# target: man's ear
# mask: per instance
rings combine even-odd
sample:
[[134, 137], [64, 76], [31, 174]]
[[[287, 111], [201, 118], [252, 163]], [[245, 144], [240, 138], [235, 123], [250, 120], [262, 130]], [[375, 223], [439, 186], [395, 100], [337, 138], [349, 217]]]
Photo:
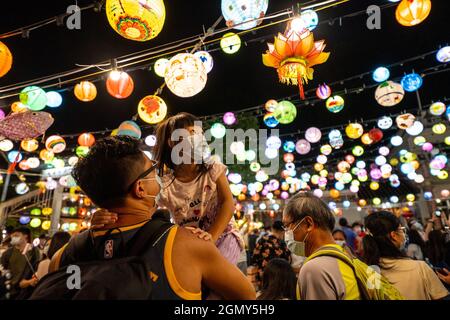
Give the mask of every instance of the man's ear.
[[313, 221], [312, 217], [308, 216], [305, 218], [306, 226], [307, 224], [307, 229], [309, 230], [313, 227], [315, 226], [314, 219]]
[[133, 197], [142, 198], [145, 193], [144, 189], [143, 188], [142, 183], [141, 181], [137, 181], [133, 186], [131, 190], [132, 194]]

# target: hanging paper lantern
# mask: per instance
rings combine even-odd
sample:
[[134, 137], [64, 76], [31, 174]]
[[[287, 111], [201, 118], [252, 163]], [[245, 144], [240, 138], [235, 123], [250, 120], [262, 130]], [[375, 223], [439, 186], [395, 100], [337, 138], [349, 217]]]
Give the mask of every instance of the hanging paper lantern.
[[396, 10], [396, 18], [398, 22], [402, 25], [407, 27], [414, 26], [423, 22], [427, 18], [430, 13], [431, 9], [431, 0], [403, 0], [398, 6]]
[[12, 55], [9, 49], [4, 43], [0, 41], [0, 77], [2, 77], [6, 74], [8, 73], [12, 66], [12, 62], [13, 60]]
[[316, 91], [316, 94], [318, 98], [323, 100], [328, 99], [331, 95], [332, 91], [330, 87], [328, 85], [324, 84], [320, 85], [319, 85]]
[[18, 162], [16, 163], [20, 162], [23, 158], [22, 154], [18, 151], [14, 150], [9, 152], [7, 157], [9, 162], [11, 163]]
[[274, 112], [274, 116], [277, 121], [282, 124], [288, 124], [292, 122], [293, 122], [297, 115], [297, 109], [294, 104], [288, 101], [282, 101], [280, 102], [279, 102]]
[[306, 29], [300, 31], [292, 29], [288, 26], [286, 33], [277, 35], [274, 44], [268, 44], [269, 49], [263, 56], [263, 62], [265, 66], [276, 68], [280, 82], [299, 86], [300, 96], [303, 100], [305, 98], [303, 84], [307, 84], [309, 80], [313, 80], [313, 66], [324, 63], [328, 60], [330, 53], [322, 52], [325, 48], [325, 41], [320, 41], [314, 42], [314, 38], [313, 33]]
[[35, 139], [26, 139], [28, 140], [23, 140], [21, 143], [21, 148], [26, 151], [29, 152], [33, 152], [37, 150], [39, 146], [39, 142]]
[[[317, 14], [314, 10], [306, 10], [302, 12], [301, 13], [299, 18], [302, 22], [300, 27], [305, 28], [309, 30], [309, 31], [313, 31], [317, 26], [319, 22], [319, 18]], [[291, 28], [294, 23], [292, 21], [291, 23]], [[299, 30], [295, 30], [298, 31], [302, 31], [300, 28]]]
[[364, 133], [361, 138], [361, 142], [365, 145], [370, 145], [375, 142], [370, 138], [370, 137], [368, 133]]
[[265, 107], [266, 111], [270, 113], [274, 112], [277, 106], [278, 106], [278, 102], [276, 100], [272, 99], [266, 102]]
[[289, 153], [294, 151], [295, 149], [295, 143], [292, 141], [286, 141], [283, 145], [283, 147], [284, 151], [289, 152]]
[[16, 193], [20, 195], [22, 195], [26, 194], [29, 190], [29, 188], [27, 184], [23, 182], [18, 184], [17, 184], [15, 188]]
[[76, 155], [81, 158], [84, 157], [86, 157], [89, 152], [89, 147], [85, 146], [78, 146], [75, 151]]
[[0, 151], [8, 152], [14, 148], [14, 146], [13, 142], [7, 139], [5, 139], [0, 141]]
[[362, 135], [364, 132], [363, 126], [361, 124], [357, 123], [351, 123], [346, 127], [345, 131], [347, 136], [352, 139], [357, 139], [362, 136]]
[[402, 86], [405, 91], [409, 92], [413, 92], [417, 90], [422, 86], [423, 82], [423, 78], [419, 75], [415, 73], [411, 73], [411, 74], [406, 75], [402, 78], [401, 83]]
[[437, 123], [439, 124], [435, 124], [432, 128], [433, 133], [440, 135], [445, 133], [446, 132], [446, 128], [445, 124], [441, 123]]
[[400, 115], [396, 118], [396, 123], [399, 129], [405, 130], [413, 125], [415, 121], [415, 116], [409, 113], [404, 114]]
[[27, 160], [28, 165], [31, 169], [35, 169], [39, 167], [40, 163], [39, 159], [35, 157], [32, 157]]
[[418, 146], [422, 146], [426, 141], [426, 138], [422, 136], [417, 136], [419, 137], [414, 138], [414, 144]]
[[430, 114], [434, 115], [435, 116], [440, 116], [445, 113], [446, 109], [446, 105], [444, 103], [440, 102], [436, 102], [431, 105], [429, 109]]
[[91, 147], [95, 142], [95, 137], [90, 133], [82, 133], [78, 138], [78, 144], [81, 146]]
[[56, 108], [60, 106], [62, 103], [62, 95], [55, 91], [50, 91], [46, 93], [47, 102], [47, 106], [52, 108]]
[[333, 113], [337, 113], [343, 110], [344, 106], [344, 99], [340, 96], [333, 96], [329, 98], [328, 98], [326, 102], [326, 106], [328, 110], [329, 111]]
[[157, 60], [154, 65], [154, 70], [157, 76], [164, 78], [167, 70], [167, 66], [169, 62], [169, 59], [163, 58], [161, 58]]
[[381, 203], [381, 199], [377, 197], [375, 197], [372, 201], [373, 204], [376, 205], [380, 205]]
[[294, 155], [291, 153], [286, 153], [283, 157], [284, 162], [289, 163], [294, 161]]
[[167, 106], [163, 99], [155, 95], [149, 95], [140, 100], [138, 107], [138, 114], [141, 119], [145, 122], [151, 124], [156, 124], [162, 121], [166, 117], [167, 113]]
[[332, 147], [330, 145], [326, 144], [327, 145], [323, 145], [320, 149], [320, 152], [325, 155], [327, 156], [331, 154], [332, 150]]
[[184, 53], [180, 53], [171, 58], [168, 64], [165, 79], [167, 86], [174, 94], [180, 97], [191, 97], [202, 91], [206, 84], [207, 80], [207, 72], [201, 60], [192, 54]]
[[277, 119], [275, 117], [273, 113], [268, 113], [264, 116], [263, 120], [266, 126], [270, 128], [272, 128], [276, 127], [279, 123]]
[[44, 90], [36, 86], [31, 86], [24, 88], [21, 92], [19, 96], [21, 102], [27, 106], [30, 110], [37, 111], [44, 109], [47, 104], [47, 98], [46, 94]]
[[272, 149], [278, 149], [280, 148], [282, 143], [279, 137], [275, 136], [272, 136], [268, 138], [266, 142], [266, 147]]
[[44, 149], [40, 151], [40, 157], [43, 161], [48, 162], [52, 161], [54, 157], [54, 152], [50, 150]]
[[47, 221], [49, 220], [42, 222], [41, 227], [42, 229], [46, 231], [50, 229], [51, 225], [51, 221]]
[[124, 99], [130, 96], [134, 89], [134, 83], [132, 78], [125, 72], [114, 70], [110, 74], [106, 82], [107, 92], [112, 96], [118, 99]]
[[129, 136], [138, 139], [140, 139], [142, 133], [140, 127], [133, 121], [123, 121], [118, 128], [118, 132], [117, 135], [120, 136]]
[[406, 129], [406, 131], [409, 135], [414, 136], [416, 136], [423, 132], [424, 127], [423, 124], [419, 121], [414, 121], [413, 125]]
[[223, 121], [225, 124], [230, 126], [236, 123], [236, 117], [234, 113], [232, 112], [226, 112], [223, 117]]
[[212, 56], [206, 51], [198, 51], [194, 53], [194, 57], [195, 56], [200, 59], [203, 64], [205, 68], [207, 73], [208, 73], [212, 70], [213, 66], [214, 65]]
[[447, 46], [442, 48], [437, 52], [436, 57], [437, 60], [442, 63], [445, 63], [450, 61], [450, 46]]
[[377, 82], [381, 83], [386, 81], [388, 80], [390, 76], [390, 70], [384, 67], [379, 67], [374, 71], [372, 76], [374, 81]]
[[41, 224], [41, 219], [37, 218], [33, 218], [32, 220], [31, 218], [30, 225], [33, 228], [38, 228]]
[[355, 146], [352, 150], [353, 155], [357, 157], [362, 156], [360, 155], [364, 154], [364, 150], [363, 147], [359, 146]]
[[319, 142], [322, 136], [321, 130], [315, 127], [311, 127], [307, 129], [305, 133], [305, 139], [311, 143], [315, 143]]
[[373, 140], [374, 143], [376, 143], [382, 140], [383, 136], [383, 132], [380, 129], [374, 128], [370, 130], [368, 134], [370, 139]]
[[66, 143], [64, 139], [62, 137], [55, 135], [48, 137], [45, 144], [46, 148], [46, 149], [51, 151], [55, 154], [60, 153], [64, 151], [66, 147]]
[[28, 111], [28, 109], [26, 105], [19, 101], [12, 103], [11, 107], [11, 111], [14, 113], [20, 113]]
[[311, 145], [310, 144], [307, 140], [301, 139], [297, 141], [296, 146], [296, 151], [301, 155], [305, 155], [309, 153], [311, 149]]
[[399, 145], [403, 144], [403, 140], [402, 137], [398, 136], [393, 136], [390, 141], [393, 146], [401, 146]]
[[19, 219], [19, 223], [23, 225], [25, 225], [29, 223], [31, 219], [29, 216], [21, 216]]
[[378, 190], [379, 188], [379, 183], [377, 182], [371, 182], [370, 185], [370, 189], [374, 191]]
[[431, 152], [433, 149], [433, 145], [431, 143], [427, 142], [422, 145], [422, 150], [426, 152]]
[[351, 166], [350, 165], [349, 163], [345, 161], [342, 161], [338, 163], [337, 167], [339, 171], [339, 172], [344, 173], [348, 172], [349, 171]]
[[392, 81], [386, 81], [379, 85], [375, 92], [375, 98], [378, 103], [382, 106], [386, 107], [390, 107], [396, 105], [401, 102], [405, 94], [402, 85], [399, 84]]
[[30, 169], [29, 165], [28, 164], [27, 160], [21, 160], [23, 161], [19, 162], [19, 167], [20, 169], [25, 171]]
[[234, 28], [240, 30], [247, 30], [255, 27], [263, 21], [256, 19], [263, 18], [268, 8], [268, 0], [222, 0], [221, 4], [221, 8], [222, 14], [226, 22], [226, 25], [230, 28]]
[[224, 34], [220, 42], [221, 49], [226, 53], [229, 54], [233, 54], [240, 50], [241, 45], [241, 41], [240, 37], [236, 34], [232, 32], [231, 32]]
[[384, 116], [378, 120], [377, 123], [378, 127], [383, 130], [386, 130], [392, 127], [393, 122], [392, 118], [391, 118], [387, 116]]
[[138, 41], [146, 41], [155, 38], [161, 31], [163, 27], [165, 19], [165, 9], [164, 2], [160, 0], [107, 0], [105, 6], [107, 17], [111, 27], [119, 34], [126, 39]]
[[225, 126], [220, 123], [214, 123], [211, 127], [211, 134], [214, 138], [218, 139], [222, 139], [226, 134], [226, 130]]
[[80, 100], [84, 102], [89, 102], [95, 99], [97, 95], [97, 91], [96, 87], [92, 82], [86, 81], [81, 81], [81, 82], [76, 85], [75, 84], [74, 92], [75, 96]]

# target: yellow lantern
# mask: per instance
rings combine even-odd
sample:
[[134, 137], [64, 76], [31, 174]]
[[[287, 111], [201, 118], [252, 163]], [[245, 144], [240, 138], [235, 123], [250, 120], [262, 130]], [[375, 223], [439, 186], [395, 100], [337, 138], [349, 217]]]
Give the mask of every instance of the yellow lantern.
[[339, 191], [335, 189], [331, 189], [330, 192], [330, 196], [334, 199], [336, 199], [340, 197], [340, 193]]
[[48, 216], [52, 214], [53, 210], [53, 209], [49, 207], [46, 207], [42, 209], [42, 213], [44, 216]]
[[379, 183], [374, 181], [370, 183], [370, 189], [374, 191], [378, 190], [379, 188]]
[[238, 200], [240, 201], [244, 201], [246, 198], [245, 194], [242, 193], [238, 195]]
[[241, 41], [240, 37], [236, 34], [232, 32], [231, 32], [224, 34], [220, 42], [221, 49], [226, 53], [229, 54], [233, 54], [237, 52], [240, 49], [241, 45]]
[[2, 77], [7, 73], [8, 73], [12, 66], [12, 59], [13, 61], [12, 55], [9, 49], [4, 43], [0, 41], [0, 77]]
[[443, 170], [439, 171], [439, 172], [437, 176], [440, 180], [446, 180], [448, 177], [448, 172], [444, 170]]
[[357, 123], [351, 123], [346, 127], [345, 131], [348, 137], [352, 139], [357, 139], [363, 135], [364, 131], [364, 130], [361, 124]]
[[51, 225], [51, 221], [47, 221], [49, 220], [42, 222], [41, 228], [46, 231], [50, 229]]
[[314, 168], [316, 171], [320, 171], [323, 170], [324, 166], [322, 164], [318, 163], [317, 162], [314, 166]]
[[414, 26], [421, 23], [427, 18], [430, 13], [431, 9], [431, 0], [403, 0], [398, 6], [396, 12], [396, 18], [399, 23], [404, 26]]
[[406, 197], [407, 201], [411, 202], [415, 201], [415, 195], [413, 194], [408, 194]]
[[380, 205], [381, 203], [381, 199], [377, 197], [372, 200], [372, 201], [374, 205]]
[[363, 199], [361, 199], [358, 201], [358, 205], [361, 207], [365, 207], [367, 205], [367, 201]]
[[93, 100], [94, 100], [97, 95], [97, 91], [96, 87], [92, 82], [86, 81], [82, 81], [76, 85], [74, 89], [74, 93], [76, 97], [80, 100], [84, 102], [89, 102]]
[[165, 19], [165, 8], [163, 0], [108, 0], [106, 2], [105, 8], [108, 20], [112, 28], [123, 37], [130, 40], [139, 41], [146, 41], [155, 38], [161, 31], [163, 27]]
[[140, 118], [145, 122], [151, 124], [156, 124], [162, 121], [166, 117], [167, 113], [167, 106], [163, 99], [154, 95], [150, 95], [145, 97], [139, 102], [138, 109], [138, 113]]
[[396, 158], [392, 158], [390, 161], [391, 166], [397, 166], [399, 162], [400, 161]]
[[12, 103], [11, 107], [11, 111], [14, 113], [19, 113], [27, 111], [28, 109], [26, 105], [19, 101], [15, 101], [17, 102]]
[[48, 162], [52, 161], [54, 157], [54, 155], [53, 151], [45, 149], [44, 149], [40, 151], [40, 157], [43, 161]]
[[21, 148], [26, 151], [28, 152], [32, 152], [37, 150], [39, 146], [39, 142], [35, 139], [26, 139], [28, 140], [23, 140], [21, 143]]
[[444, 134], [446, 132], [446, 128], [445, 124], [441, 123], [437, 123], [439, 124], [435, 124], [432, 128], [433, 133], [434, 133], [438, 135]]
[[363, 134], [361, 138], [361, 142], [366, 145], [369, 145], [373, 143], [374, 142], [370, 137], [368, 133], [364, 133], [366, 134]]

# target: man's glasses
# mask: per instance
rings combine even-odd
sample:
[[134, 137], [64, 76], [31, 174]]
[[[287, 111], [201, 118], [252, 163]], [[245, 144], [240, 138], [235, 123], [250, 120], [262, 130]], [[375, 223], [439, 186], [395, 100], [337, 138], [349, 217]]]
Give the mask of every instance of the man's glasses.
[[127, 190], [130, 191], [135, 183], [140, 180], [146, 177], [153, 171], [157, 168], [158, 162], [151, 160], [150, 160], [152, 164], [150, 168], [146, 170], [135, 179], [129, 186]]

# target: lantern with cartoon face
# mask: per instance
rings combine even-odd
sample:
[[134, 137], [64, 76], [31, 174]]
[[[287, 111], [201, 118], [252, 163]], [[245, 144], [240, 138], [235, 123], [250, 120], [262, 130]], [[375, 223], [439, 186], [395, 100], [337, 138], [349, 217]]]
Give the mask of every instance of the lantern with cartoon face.
[[363, 126], [361, 124], [357, 123], [351, 123], [346, 127], [345, 131], [347, 136], [352, 139], [358, 139], [364, 132]]
[[383, 116], [378, 120], [377, 124], [380, 129], [385, 130], [390, 129], [393, 123], [393, 119], [387, 116]]
[[167, 113], [167, 106], [164, 101], [160, 97], [153, 95], [144, 97], [139, 103], [138, 108], [138, 113], [140, 118], [145, 122], [151, 124], [155, 124], [160, 122], [166, 117]]
[[405, 130], [413, 125], [415, 120], [415, 116], [409, 113], [404, 114], [400, 115], [396, 118], [396, 123], [399, 129]]
[[375, 96], [376, 101], [382, 106], [386, 107], [390, 107], [396, 105], [402, 101], [405, 93], [403, 87], [399, 84], [392, 81], [387, 81], [383, 83], [376, 89]]

